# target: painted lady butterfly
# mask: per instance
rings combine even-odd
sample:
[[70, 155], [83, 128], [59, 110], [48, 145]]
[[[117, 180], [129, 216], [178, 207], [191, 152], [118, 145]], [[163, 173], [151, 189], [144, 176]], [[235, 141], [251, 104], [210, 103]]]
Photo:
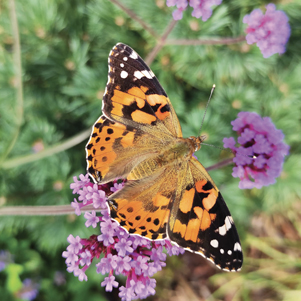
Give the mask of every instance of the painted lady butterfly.
[[109, 54], [109, 70], [108, 81], [103, 99], [103, 115], [95, 122], [89, 142], [86, 147], [88, 171], [96, 183], [105, 183], [118, 178], [128, 179], [124, 188], [109, 196], [108, 201], [111, 217], [130, 233], [137, 234], [152, 240], [168, 238], [173, 242], [189, 251], [200, 254], [225, 271], [239, 271], [242, 265], [243, 255], [238, 235], [233, 220], [221, 194], [204, 167], [191, 155], [200, 148], [204, 136], [183, 138], [180, 124], [170, 101], [154, 74], [138, 54], [126, 44], [118, 43]]

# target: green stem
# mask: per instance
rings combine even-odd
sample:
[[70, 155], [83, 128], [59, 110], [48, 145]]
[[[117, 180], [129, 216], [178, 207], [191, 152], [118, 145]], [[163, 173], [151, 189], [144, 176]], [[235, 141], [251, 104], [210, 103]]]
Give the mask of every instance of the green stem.
[[80, 143], [89, 137], [91, 131], [90, 129], [85, 131], [84, 131], [77, 135], [69, 139], [62, 143], [57, 144], [42, 151], [38, 153], [32, 154], [27, 155], [12, 159], [4, 161], [0, 167], [4, 169], [7, 169], [20, 166], [21, 165], [36, 161], [60, 152], [64, 151]]
[[116, 0], [111, 0], [111, 2], [112, 2], [119, 7], [133, 19], [139, 23], [142, 27], [154, 37], [157, 39], [158, 37], [157, 33], [148, 25], [141, 19], [131, 10], [122, 4], [120, 1]]
[[241, 37], [232, 38], [232, 37], [225, 38], [221, 38], [201, 39], [192, 40], [187, 39], [170, 39], [166, 40], [166, 45], [225, 45], [239, 43], [245, 41], [245, 36], [239, 36]]
[[206, 167], [206, 169], [207, 171], [216, 169], [229, 165], [233, 163], [233, 158], [230, 158], [226, 159], [222, 161], [219, 162], [219, 163], [212, 165], [208, 167]]
[[10, 17], [12, 30], [13, 40], [13, 59], [15, 63], [16, 88], [16, 106], [15, 127], [15, 131], [8, 146], [6, 150], [1, 157], [0, 162], [3, 162], [13, 148], [16, 142], [19, 135], [21, 126], [23, 119], [23, 90], [22, 75], [21, 54], [20, 41], [18, 24], [17, 20], [15, 4], [14, 0], [10, 0], [9, 5]]
[[[70, 205], [56, 205], [52, 206], [12, 206], [4, 207], [0, 208], [0, 216], [38, 216], [59, 215], [66, 215], [73, 214], [75, 213], [75, 209]], [[82, 208], [81, 207], [81, 212], [91, 211], [93, 210], [97, 212], [98, 212], [102, 210], [106, 208], [100, 208], [96, 209], [91, 205], [90, 205]]]
[[147, 65], [151, 65], [151, 64], [160, 50], [162, 49], [166, 42], [166, 40], [169, 34], [170, 34], [174, 27], [177, 23], [177, 21], [176, 21], [172, 19], [172, 20], [168, 26], [166, 28], [162, 36], [157, 42], [156, 46], [153, 49], [147, 56], [145, 60], [145, 61]]

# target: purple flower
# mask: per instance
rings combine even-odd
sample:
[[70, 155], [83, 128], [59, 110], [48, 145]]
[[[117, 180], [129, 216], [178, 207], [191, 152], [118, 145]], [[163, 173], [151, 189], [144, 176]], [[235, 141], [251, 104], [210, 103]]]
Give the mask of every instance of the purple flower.
[[81, 174], [79, 177], [80, 179], [78, 182], [76, 175], [74, 178], [73, 176], [74, 183], [71, 183], [70, 188], [73, 189], [73, 194], [78, 193], [86, 184], [90, 183], [89, 175], [87, 173], [85, 176]]
[[118, 255], [123, 257], [124, 256], [125, 256], [127, 252], [132, 253], [134, 249], [131, 247], [132, 243], [130, 240], [126, 240], [125, 238], [121, 238], [115, 245], [116, 250], [118, 251]]
[[259, 190], [263, 186], [267, 186], [275, 183], [275, 179], [281, 174], [284, 158], [289, 152], [289, 146], [283, 142], [284, 136], [281, 130], [276, 129], [276, 128], [269, 117], [261, 118], [258, 114], [251, 112], [240, 112], [237, 119], [231, 122], [233, 128], [240, 136], [237, 141], [241, 144], [238, 148], [235, 145], [235, 141], [233, 137], [223, 139], [224, 145], [225, 148], [229, 148], [234, 152], [235, 156], [233, 160], [235, 164], [233, 171], [232, 176], [240, 178], [239, 188], [244, 189], [258, 188]]
[[16, 293], [17, 297], [24, 300], [33, 300], [37, 297], [39, 285], [31, 280], [31, 279], [28, 278], [23, 281], [23, 287], [17, 292]]
[[4, 270], [7, 265], [8, 264], [12, 262], [12, 260], [10, 252], [9, 252], [5, 250], [0, 250], [0, 271]]
[[267, 58], [276, 53], [282, 54], [286, 51], [285, 46], [289, 38], [290, 34], [290, 27], [288, 23], [288, 18], [286, 14], [282, 11], [277, 11], [275, 4], [269, 3], [271, 4], [266, 5], [266, 12], [264, 16], [260, 9], [256, 9], [252, 11], [249, 15], [244, 16], [243, 22], [248, 24], [246, 31], [247, 34], [246, 39], [248, 44], [256, 43], [262, 53], [264, 58]]
[[84, 216], [87, 220], [85, 224], [86, 227], [88, 227], [92, 225], [93, 228], [96, 228], [98, 221], [99, 223], [99, 219], [96, 215], [96, 212], [95, 211], [91, 212], [93, 213], [85, 212]]
[[113, 287], [118, 287], [118, 283], [119, 282], [115, 281], [115, 277], [113, 276], [108, 276], [110, 277], [106, 277], [104, 281], [101, 284], [101, 286], [106, 286], [105, 290], [108, 291], [112, 291], [113, 289]]
[[65, 273], [60, 271], [56, 271], [54, 275], [54, 279], [53, 279], [55, 284], [58, 286], [60, 286], [66, 284], [66, 278]]
[[70, 244], [67, 249], [68, 251], [72, 251], [74, 253], [78, 253], [79, 251], [82, 247], [82, 246], [80, 242], [81, 240], [79, 236], [78, 236], [75, 238], [70, 234], [67, 239], [67, 240]]
[[183, 15], [183, 11], [187, 8], [188, 4], [193, 8], [192, 16], [198, 18], [202, 18], [203, 21], [207, 21], [211, 16], [212, 15], [212, 11], [211, 6], [216, 5], [220, 5], [222, 1], [223, 0], [167, 0], [166, 3], [167, 7], [173, 6], [177, 6], [177, 8], [173, 13], [173, 19], [178, 20], [182, 19]]
[[[177, 254], [185, 252], [182, 248], [172, 245], [169, 240], [151, 241], [145, 238], [135, 235], [131, 235], [116, 222], [111, 220], [108, 207], [105, 201], [106, 196], [122, 188], [124, 183], [119, 180], [102, 185], [93, 184], [86, 181], [86, 177], [82, 175], [80, 177], [83, 181], [75, 179], [75, 184], [70, 186], [79, 195], [78, 199], [73, 202], [76, 213], [81, 213], [81, 209], [87, 206], [91, 212], [85, 212], [86, 223], [86, 227], [91, 226], [99, 230], [101, 234], [93, 235], [87, 239], [81, 238], [78, 236], [69, 235], [67, 240], [70, 244], [62, 255], [66, 259], [67, 271], [72, 273], [82, 281], [88, 279], [85, 273], [88, 268], [95, 262], [96, 272], [104, 275], [109, 274], [101, 284], [101, 286], [105, 286], [105, 291], [112, 291], [113, 287], [118, 287], [118, 283], [113, 274], [126, 276], [126, 286], [119, 287], [121, 300], [143, 299], [155, 293], [156, 280], [150, 278], [165, 265], [166, 255], [163, 250], [164, 246], [169, 255]], [[91, 206], [98, 210], [90, 210]]]

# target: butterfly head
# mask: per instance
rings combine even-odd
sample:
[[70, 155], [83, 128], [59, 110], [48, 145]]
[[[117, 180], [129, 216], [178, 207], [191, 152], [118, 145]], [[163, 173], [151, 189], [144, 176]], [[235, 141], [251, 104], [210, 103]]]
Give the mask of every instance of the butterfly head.
[[188, 138], [191, 140], [192, 145], [194, 149], [194, 151], [198, 151], [201, 147], [201, 143], [207, 138], [206, 135], [202, 135], [197, 137], [192, 136]]

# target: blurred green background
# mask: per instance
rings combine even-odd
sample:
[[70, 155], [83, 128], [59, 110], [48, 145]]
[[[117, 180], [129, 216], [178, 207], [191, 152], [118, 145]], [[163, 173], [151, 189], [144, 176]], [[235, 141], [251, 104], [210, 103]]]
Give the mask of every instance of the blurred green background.
[[[289, 18], [291, 34], [285, 54], [264, 59], [257, 46], [234, 40], [244, 35], [243, 17], [257, 7], [263, 9], [269, 1], [229, 0], [214, 9], [212, 16], [207, 22], [192, 17], [189, 8], [180, 22], [174, 22], [171, 15], [174, 8], [167, 8], [164, 0], [113, 0], [84, 1], [40, 0], [14, 1], [0, 1], [0, 206], [24, 206], [68, 205], [74, 198], [69, 187], [73, 177], [86, 172], [85, 147], [92, 125], [101, 114], [101, 101], [107, 79], [107, 58], [112, 47], [119, 41], [130, 45], [148, 62], [172, 101], [182, 125], [184, 136], [197, 135], [212, 85], [217, 85], [201, 132], [208, 135], [207, 143], [222, 147], [224, 137], [234, 136], [230, 122], [235, 119], [239, 111], [254, 111], [262, 116], [268, 116], [285, 135], [285, 142], [290, 145], [290, 155], [286, 158], [283, 171], [276, 184], [262, 189], [242, 190], [238, 188], [238, 179], [231, 177], [232, 165], [210, 172], [226, 201], [238, 228], [245, 257], [244, 267], [240, 273], [222, 273], [200, 256], [187, 252], [181, 256], [168, 258], [166, 268], [155, 275], [157, 282], [156, 294], [150, 300], [301, 300], [301, 125], [300, 121], [301, 113], [301, 6], [300, 1], [275, 1], [277, 8], [285, 11]], [[0, 300], [18, 300], [17, 291], [20, 281], [29, 278], [39, 284], [39, 294], [35, 300], [118, 300], [118, 290], [106, 294], [100, 284], [105, 276], [97, 274], [93, 265], [87, 273], [89, 282], [82, 282], [67, 272], [62, 253], [66, 249], [68, 235], [87, 237], [98, 231], [84, 227], [84, 218], [71, 214], [47, 216], [0, 216], [0, 249], [13, 254], [9, 267], [0, 272]], [[227, 151], [204, 146], [196, 155], [206, 168], [231, 156]], [[185, 45], [183, 39], [198, 40], [199, 45]], [[16, 207], [15, 212], [21, 212], [22, 208]], [[229, 37], [232, 43], [224, 43]]]

